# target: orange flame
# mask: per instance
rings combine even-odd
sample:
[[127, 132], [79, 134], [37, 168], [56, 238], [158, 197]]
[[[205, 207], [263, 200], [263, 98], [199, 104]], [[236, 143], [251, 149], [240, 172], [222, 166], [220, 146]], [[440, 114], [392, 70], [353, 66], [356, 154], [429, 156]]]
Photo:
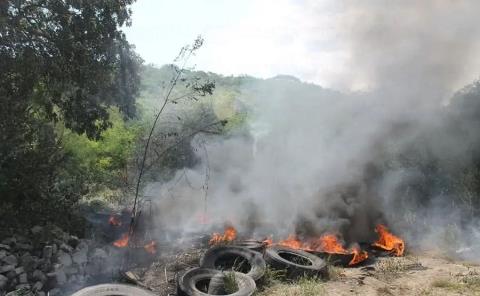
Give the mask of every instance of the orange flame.
[[348, 265], [351, 266], [352, 266], [364, 261], [364, 260], [368, 259], [368, 254], [367, 252], [362, 250], [357, 246], [356, 246], [351, 249], [353, 256], [353, 257], [351, 261], [350, 261]]
[[108, 221], [109, 224], [113, 226], [121, 226], [122, 224], [121, 220], [119, 219], [117, 215], [111, 215]]
[[237, 236], [237, 232], [235, 228], [231, 226], [227, 226], [229, 227], [226, 227], [223, 235], [219, 233], [213, 233], [211, 239], [209, 240], [209, 244], [211, 245], [225, 243], [230, 242], [236, 239]]
[[120, 239], [116, 240], [113, 244], [115, 246], [121, 248], [127, 247], [129, 243], [129, 237], [128, 233], [124, 233]]
[[262, 242], [265, 246], [271, 246], [273, 244], [273, 240], [270, 236], [269, 238], [265, 238]]
[[152, 254], [156, 254], [157, 250], [156, 247], [156, 243], [155, 241], [151, 241], [151, 242], [145, 245], [144, 248], [148, 253]]
[[379, 248], [389, 251], [396, 256], [402, 256], [404, 252], [405, 244], [403, 240], [389, 232], [387, 228], [383, 224], [378, 224], [375, 230], [379, 235], [379, 239], [374, 243], [372, 245]]
[[291, 235], [285, 240], [279, 242], [278, 245], [288, 247], [294, 249], [298, 249], [306, 251], [323, 252], [331, 254], [353, 254], [353, 257], [349, 263], [350, 266], [355, 265], [367, 259], [368, 257], [368, 253], [359, 249], [359, 247], [355, 247], [348, 250], [344, 248], [336, 235], [332, 234], [323, 234], [320, 238], [311, 240], [304, 242], [300, 240], [295, 236]]

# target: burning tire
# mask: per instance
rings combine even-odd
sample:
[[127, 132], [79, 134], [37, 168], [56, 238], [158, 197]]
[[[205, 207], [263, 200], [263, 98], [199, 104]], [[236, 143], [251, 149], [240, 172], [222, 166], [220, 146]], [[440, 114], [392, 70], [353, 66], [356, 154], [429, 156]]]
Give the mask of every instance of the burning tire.
[[326, 276], [327, 272], [327, 267], [325, 261], [314, 255], [300, 250], [296, 250], [284, 247], [275, 246], [275, 247], [266, 248], [265, 257], [266, 262], [273, 268], [279, 270], [285, 270], [287, 278], [297, 278], [301, 276]]
[[222, 270], [230, 270], [235, 267], [235, 271], [243, 273], [249, 276], [255, 281], [259, 279], [265, 274], [266, 264], [261, 254], [252, 250], [243, 247], [235, 246], [218, 246], [209, 249], [201, 259], [199, 265], [203, 268]]
[[233, 245], [243, 247], [254, 251], [260, 252], [263, 252], [267, 244], [261, 241], [253, 240], [242, 240], [244, 241], [238, 241]]
[[103, 284], [99, 285], [91, 286], [78, 291], [70, 296], [110, 296], [114, 295], [119, 296], [155, 296], [155, 294], [143, 289], [134, 286], [122, 284]]
[[[230, 294], [226, 294], [224, 286], [225, 286], [224, 282], [227, 275], [217, 270], [201, 268], [193, 268], [181, 276], [178, 280], [177, 295], [182, 296], [203, 296], [218, 295], [241, 296], [251, 296], [255, 292], [256, 284], [252, 278], [242, 273], [234, 272], [234, 277], [238, 290], [235, 292]], [[218, 291], [219, 287], [218, 282], [223, 283], [222, 292]], [[211, 281], [215, 281], [213, 289], [209, 287]], [[212, 290], [216, 290], [213, 293]]]

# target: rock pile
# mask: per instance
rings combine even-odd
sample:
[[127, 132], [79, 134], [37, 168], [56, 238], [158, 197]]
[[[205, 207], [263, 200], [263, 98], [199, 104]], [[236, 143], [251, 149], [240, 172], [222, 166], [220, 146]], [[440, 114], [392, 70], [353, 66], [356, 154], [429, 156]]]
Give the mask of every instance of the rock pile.
[[45, 227], [35, 226], [26, 235], [11, 235], [5, 238], [0, 238], [0, 296], [22, 295], [29, 296], [46, 296], [65, 295], [66, 290], [74, 290], [98, 279], [98, 275], [114, 277], [120, 265], [123, 251], [110, 246], [98, 246], [93, 240], [84, 240], [64, 232], [60, 228], [53, 226]]

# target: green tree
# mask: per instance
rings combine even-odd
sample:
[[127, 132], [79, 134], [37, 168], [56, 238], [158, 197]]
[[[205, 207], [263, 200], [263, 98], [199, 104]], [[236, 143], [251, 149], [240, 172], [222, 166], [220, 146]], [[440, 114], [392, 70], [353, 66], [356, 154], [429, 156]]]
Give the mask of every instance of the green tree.
[[136, 55], [119, 28], [129, 23], [131, 13], [129, 6], [134, 0], [65, 1], [51, 0], [32, 0], [28, 1], [0, 1], [0, 170], [0, 201], [4, 210], [17, 209], [26, 205], [33, 208], [32, 201], [41, 206], [63, 206], [53, 197], [57, 194], [70, 205], [82, 190], [72, 189], [80, 184], [66, 180], [63, 167], [67, 160], [57, 136], [55, 125], [61, 122], [68, 128], [77, 133], [85, 133], [89, 138], [96, 139], [110, 126], [109, 113], [110, 106], [116, 106], [127, 117], [135, 116], [135, 98], [138, 91], [140, 58]]

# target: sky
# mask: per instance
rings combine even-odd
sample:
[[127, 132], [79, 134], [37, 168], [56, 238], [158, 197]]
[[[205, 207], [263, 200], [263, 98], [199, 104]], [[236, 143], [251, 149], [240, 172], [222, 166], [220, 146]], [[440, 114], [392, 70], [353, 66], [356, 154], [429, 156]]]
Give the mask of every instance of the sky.
[[147, 63], [159, 65], [171, 63], [182, 46], [194, 40], [196, 36], [202, 35], [206, 42], [194, 60], [197, 69], [228, 75], [239, 75], [246, 74], [263, 78], [272, 77], [279, 74], [292, 75], [306, 81], [330, 86], [335, 84], [337, 76], [341, 75], [345, 54], [338, 44], [335, 28], [336, 8], [331, 1], [319, 0], [315, 1], [267, 0], [210, 0], [206, 1], [190, 0], [160, 1], [156, 0], [138, 0], [133, 7], [132, 26], [125, 28], [128, 40], [135, 45], [137, 51]]
[[160, 66], [172, 62], [182, 46], [190, 43], [200, 34], [206, 41], [193, 61], [197, 69], [227, 75], [249, 75], [262, 78], [268, 78], [281, 74], [295, 76], [304, 81], [335, 89], [353, 91], [374, 89], [378, 83], [391, 75], [408, 84], [419, 80], [416, 76], [435, 75], [439, 73], [449, 79], [448, 84], [438, 81], [447, 88], [455, 89], [479, 77], [480, 59], [479, 32], [475, 13], [479, 8], [479, 1], [474, 0], [442, 1], [427, 1], [405, 0], [400, 2], [377, 0], [352, 1], [340, 0], [138, 0], [133, 6], [132, 26], [124, 29], [128, 39], [146, 62]]

